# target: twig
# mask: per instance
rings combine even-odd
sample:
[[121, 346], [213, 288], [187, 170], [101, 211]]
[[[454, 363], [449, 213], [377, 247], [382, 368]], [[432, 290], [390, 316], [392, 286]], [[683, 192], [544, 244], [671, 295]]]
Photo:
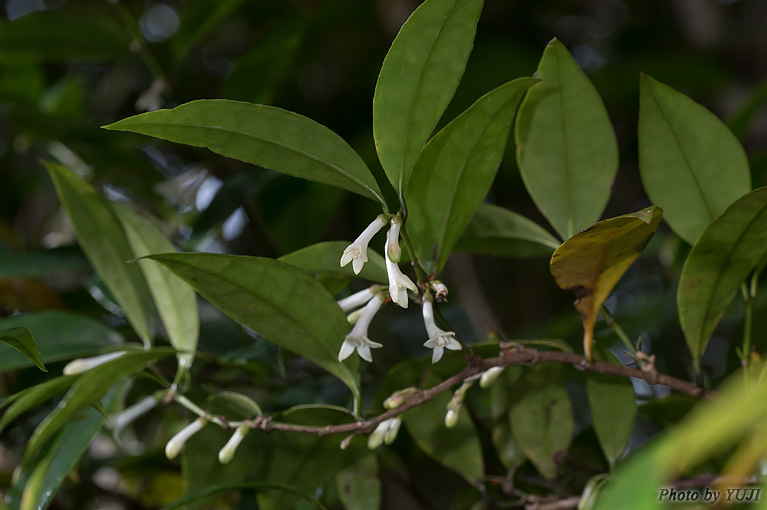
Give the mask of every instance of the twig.
[[580, 496], [572, 496], [562, 499], [550, 501], [543, 499], [537, 499], [525, 505], [525, 510], [566, 510], [576, 508], [578, 505], [580, 500]]

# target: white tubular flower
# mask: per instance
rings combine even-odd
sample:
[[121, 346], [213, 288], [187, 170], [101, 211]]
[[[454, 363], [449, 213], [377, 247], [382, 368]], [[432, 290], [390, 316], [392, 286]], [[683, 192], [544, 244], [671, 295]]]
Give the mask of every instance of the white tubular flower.
[[393, 443], [397, 436], [401, 423], [401, 418], [395, 417], [382, 421], [371, 434], [368, 441], [367, 445], [369, 449], [373, 450], [385, 443], [388, 445]]
[[482, 373], [479, 384], [481, 388], [485, 389], [489, 387], [497, 380], [500, 375], [505, 369], [505, 367], [500, 367], [492, 367]]
[[119, 434], [121, 430], [141, 416], [147, 413], [157, 405], [158, 401], [156, 397], [152, 396], [148, 396], [135, 404], [123, 410], [123, 411], [116, 415], [111, 416], [107, 421], [107, 426], [114, 430], [115, 434]]
[[446, 332], [437, 327], [434, 319], [433, 306], [432, 302], [425, 298], [423, 305], [423, 316], [426, 329], [429, 339], [424, 344], [424, 346], [433, 349], [432, 363], [438, 362], [441, 358], [445, 348], [452, 350], [461, 350], [461, 344], [455, 338], [455, 333], [451, 331]]
[[383, 345], [370, 340], [367, 336], [369, 326], [373, 318], [380, 308], [383, 302], [379, 296], [375, 296], [374, 298], [369, 300], [352, 330], [346, 337], [340, 349], [338, 359], [342, 361], [350, 356], [355, 349], [360, 357], [368, 362], [372, 362], [371, 348], [379, 348]]
[[166, 457], [171, 460], [175, 458], [180, 454], [184, 447], [186, 442], [195, 434], [200, 431], [207, 422], [207, 418], [200, 417], [188, 425], [169, 440], [166, 446], [165, 451]]
[[337, 302], [344, 312], [348, 312], [364, 305], [372, 299], [374, 295], [372, 287], [358, 292], [346, 298], [342, 299]]
[[356, 240], [345, 249], [340, 261], [340, 266], [343, 267], [352, 261], [352, 266], [355, 274], [359, 274], [363, 267], [364, 263], [368, 261], [367, 252], [368, 245], [373, 236], [387, 223], [387, 219], [385, 215], [379, 215], [360, 235]]
[[220, 451], [218, 455], [219, 462], [222, 464], [228, 464], [233, 458], [238, 447], [250, 430], [250, 428], [246, 425], [240, 425], [225, 445]]
[[392, 302], [404, 308], [408, 308], [408, 300], [407, 289], [416, 292], [417, 288], [410, 278], [403, 274], [396, 263], [389, 259], [388, 253], [389, 251], [389, 239], [387, 238], [385, 250], [387, 254], [386, 258], [386, 267], [389, 280], [389, 291]]
[[81, 373], [90, 370], [120, 357], [125, 354], [125, 350], [88, 358], [79, 358], [72, 361], [65, 366], [63, 370], [63, 375], [72, 375]]
[[387, 234], [387, 242], [386, 255], [388, 259], [395, 263], [399, 263], [401, 259], [401, 249], [399, 245], [399, 236], [402, 224], [402, 219], [400, 216], [396, 216], [391, 219], [391, 226]]

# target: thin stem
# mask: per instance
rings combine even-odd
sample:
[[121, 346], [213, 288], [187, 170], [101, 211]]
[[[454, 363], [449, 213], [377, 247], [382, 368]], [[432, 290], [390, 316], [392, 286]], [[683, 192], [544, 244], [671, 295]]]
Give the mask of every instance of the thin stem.
[[743, 340], [741, 356], [741, 365], [746, 366], [749, 364], [751, 351], [752, 337], [752, 330], [754, 307], [758, 284], [759, 273], [757, 272], [752, 277], [750, 284], [742, 283], [741, 290], [745, 306], [744, 315], [744, 325]]
[[606, 307], [602, 307], [601, 313], [604, 318], [606, 323], [611, 326], [615, 333], [631, 353], [632, 357], [636, 358], [637, 351], [635, 346], [623, 329], [617, 322], [614, 317]]
[[155, 57], [148, 49], [146, 40], [142, 36], [138, 24], [129, 9], [119, 1], [113, 4], [118, 14], [125, 25], [130, 35], [139, 46], [138, 53], [149, 69], [155, 79], [165, 79], [165, 74]]

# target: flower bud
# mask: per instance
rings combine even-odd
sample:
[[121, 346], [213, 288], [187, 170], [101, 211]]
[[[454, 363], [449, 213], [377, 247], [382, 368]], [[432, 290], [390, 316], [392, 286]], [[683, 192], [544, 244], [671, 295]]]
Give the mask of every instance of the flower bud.
[[165, 449], [165, 453], [168, 459], [172, 460], [180, 454], [184, 447], [186, 442], [195, 434], [201, 430], [203, 426], [207, 423], [208, 419], [203, 417], [200, 417], [188, 425], [169, 440]]
[[125, 354], [125, 351], [119, 351], [88, 358], [79, 358], [72, 361], [65, 366], [63, 370], [63, 375], [72, 375], [82, 373], [114, 360]]
[[447, 302], [448, 289], [444, 283], [439, 280], [433, 280], [430, 282], [430, 286], [435, 295], [435, 300], [438, 302]]
[[500, 375], [505, 369], [505, 367], [491, 367], [491, 368], [482, 373], [479, 384], [481, 388], [485, 389], [489, 387], [497, 380]]
[[250, 430], [248, 425], [243, 424], [237, 428], [234, 434], [233, 434], [225, 445], [220, 451], [218, 455], [219, 462], [222, 464], [228, 464], [232, 460], [239, 445]]
[[411, 395], [415, 393], [418, 389], [414, 387], [409, 387], [404, 389], [396, 391], [384, 400], [383, 404], [386, 409], [395, 409], [401, 406], [407, 399]]
[[118, 414], [110, 417], [107, 421], [107, 426], [117, 432], [124, 428], [141, 416], [148, 412], [157, 405], [158, 399], [154, 396], [148, 396], [135, 404], [125, 409]]
[[458, 405], [457, 409], [449, 408], [445, 416], [445, 426], [448, 428], [454, 428], [457, 423], [459, 415], [460, 407]]
[[391, 219], [391, 226], [389, 231], [387, 234], [386, 255], [390, 261], [396, 264], [400, 262], [401, 258], [401, 249], [399, 243], [399, 237], [402, 224], [402, 219], [400, 216], [396, 216]]
[[396, 438], [401, 425], [402, 421], [398, 416], [389, 420], [390, 422], [389, 426], [385, 434], [384, 439], [384, 443], [388, 445], [392, 444]]

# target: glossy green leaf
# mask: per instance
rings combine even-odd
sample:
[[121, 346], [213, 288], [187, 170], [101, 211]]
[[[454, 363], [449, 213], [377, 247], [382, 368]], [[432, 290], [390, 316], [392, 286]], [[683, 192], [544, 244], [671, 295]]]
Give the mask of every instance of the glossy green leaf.
[[680, 321], [693, 358], [700, 358], [713, 331], [741, 285], [767, 253], [767, 188], [761, 188], [745, 195], [735, 202], [718, 218], [711, 223], [697, 240], [684, 265], [679, 285], [677, 299]]
[[[40, 456], [31, 462], [22, 465], [14, 477], [14, 485], [9, 492], [10, 508], [23, 510], [43, 510], [49, 506], [59, 487], [65, 478], [72, 470], [94, 440], [104, 422], [105, 416], [95, 409], [91, 408], [84, 410], [65, 425], [50, 444], [40, 452]], [[114, 410], [119, 391], [113, 390], [98, 403], [110, 412]]]
[[[476, 485], [484, 474], [483, 455], [478, 435], [473, 423], [465, 408], [460, 411], [457, 424], [451, 429], [445, 428], [445, 416], [448, 403], [453, 395], [449, 392], [442, 392], [432, 400], [408, 410], [403, 416], [403, 421], [414, 440], [423, 451], [443, 465], [459, 474], [472, 485]], [[424, 383], [425, 387], [430, 387], [440, 382], [438, 377], [427, 371]]]
[[[311, 493], [332, 478], [343, 469], [356, 461], [367, 452], [362, 438], [353, 441], [345, 451], [340, 448], [341, 436], [328, 436], [320, 437], [304, 433], [283, 432], [270, 436], [269, 449], [271, 456], [266, 472], [267, 481], [291, 486], [300, 491]], [[300, 406], [287, 411], [280, 416], [280, 421], [300, 425], [320, 426], [352, 422], [354, 418], [344, 410], [328, 406]], [[266, 510], [280, 510], [291, 507], [296, 498], [284, 492], [264, 491], [259, 496], [259, 508]]]
[[205, 409], [217, 415], [221, 415], [231, 421], [236, 420], [248, 420], [253, 419], [262, 414], [260, 406], [252, 399], [246, 395], [240, 393], [229, 391], [221, 391], [207, 398]]
[[272, 482], [243, 482], [239, 483], [230, 483], [211, 486], [183, 498], [169, 505], [164, 506], [159, 510], [174, 510], [185, 508], [189, 505], [194, 503], [203, 501], [216, 495], [231, 491], [240, 491], [248, 489], [259, 490], [276, 490], [286, 492], [309, 501], [319, 510], [328, 510], [320, 502], [310, 495], [306, 493], [296, 489], [290, 485]]
[[151, 295], [138, 264], [125, 264], [125, 262], [135, 257], [120, 222], [112, 211], [108, 201], [97, 193], [91, 186], [64, 166], [54, 163], [45, 163], [53, 181], [60, 200], [70, 219], [79, 243], [88, 258], [122, 309], [138, 335], [146, 345], [150, 344], [153, 333], [155, 312]]
[[200, 100], [187, 103], [170, 110], [159, 110], [130, 117], [104, 127], [111, 130], [130, 131], [188, 145], [207, 148], [219, 154], [287, 174], [342, 188], [384, 203], [377, 183], [360, 156], [340, 137], [329, 129], [306, 117], [274, 107], [227, 100]]
[[375, 454], [371, 453], [362, 457], [352, 465], [342, 470], [336, 477], [336, 481], [339, 498], [343, 504], [345, 510], [362, 510], [377, 509], [381, 507], [382, 484], [378, 478], [378, 464]]
[[58, 377], [30, 387], [10, 396], [7, 400], [3, 401], [3, 406], [9, 405], [8, 409], [5, 411], [0, 419], [0, 430], [2, 430], [11, 422], [19, 416], [29, 410], [47, 401], [56, 396], [60, 396], [69, 389], [76, 380], [78, 376], [73, 375]]
[[425, 147], [415, 164], [406, 195], [408, 210], [406, 227], [420, 262], [432, 273], [441, 271], [459, 237], [490, 189], [503, 156], [514, 114], [523, 94], [537, 81], [530, 78], [520, 78], [499, 87], [480, 98], [468, 109], [442, 129]]
[[515, 386], [509, 416], [512, 433], [517, 443], [541, 474], [550, 480], [557, 476], [559, 466], [564, 459], [571, 441], [574, 427], [572, 406], [564, 384], [564, 379], [561, 366], [553, 364], [539, 364], [525, 369], [523, 375]]
[[[588, 373], [586, 380], [586, 388], [591, 414], [593, 426], [602, 449], [611, 467], [615, 465], [625, 449], [630, 436], [637, 410], [636, 399], [632, 383], [628, 378], [606, 374], [594, 373]], [[595, 358], [599, 360], [619, 363], [616, 357], [606, 349], [597, 349]]]
[[[172, 346], [177, 350], [183, 352], [178, 355], [180, 369], [186, 370], [191, 366], [196, 351], [199, 332], [199, 320], [195, 292], [186, 282], [174, 275], [171, 271], [155, 261], [143, 259], [135, 262], [140, 266]], [[121, 204], [110, 202], [109, 206], [122, 225], [126, 238], [135, 257], [143, 257], [149, 254], [175, 252], [174, 248], [162, 234], [147, 221]]]
[[0, 61], [14, 61], [34, 59], [67, 63], [76, 58], [82, 58], [98, 61], [131, 55], [129, 48], [130, 39], [126, 31], [107, 17], [54, 10], [47, 10], [30, 13], [14, 21], [3, 21], [0, 25]]
[[482, 203], [472, 217], [463, 233], [456, 243], [455, 251], [510, 257], [521, 257], [550, 256], [560, 245], [559, 241], [541, 226], [523, 216], [502, 207], [486, 203]]
[[149, 257], [162, 263], [193, 286], [200, 294], [231, 317], [254, 330], [267, 339], [308, 359], [340, 378], [351, 389], [355, 396], [359, 395], [358, 377], [350, 365], [339, 363], [337, 358], [340, 347], [349, 329], [345, 316], [331, 295], [308, 274], [288, 264], [271, 259], [213, 254], [189, 253], [157, 255]]
[[[297, 267], [309, 273], [317, 275], [332, 274], [348, 277], [355, 277], [351, 265], [340, 267], [341, 256], [349, 243], [344, 241], [332, 241], [315, 244], [280, 257], [278, 260]], [[368, 261], [358, 276], [379, 283], [389, 283], [383, 256], [369, 248], [368, 253]]]
[[12, 347], [31, 361], [42, 371], [47, 372], [41, 353], [31, 333], [24, 327], [9, 328], [11, 329], [0, 330], [0, 342], [4, 343]]
[[[27, 328], [34, 337], [46, 363], [50, 363], [98, 353], [103, 348], [123, 344], [122, 336], [110, 328], [88, 317], [67, 311], [50, 310], [38, 312], [27, 313], [0, 319], [0, 330], [22, 326]], [[33, 366], [29, 359], [7, 346], [0, 345], [0, 372]]]
[[584, 336], [584, 353], [590, 360], [594, 326], [605, 301], [614, 287], [628, 268], [639, 255], [657, 229], [662, 215], [662, 210], [656, 206], [641, 211], [601, 221], [565, 241], [554, 253], [550, 262], [550, 270], [560, 288], [572, 290], [577, 298], [575, 305], [583, 322]]
[[610, 197], [612, 184], [618, 169], [618, 151], [616, 138], [609, 117], [598, 93], [587, 77], [562, 43], [554, 39], [546, 47], [535, 75], [542, 83], [531, 89], [523, 101], [518, 113], [515, 135], [517, 146], [517, 160], [524, 183], [535, 204], [563, 239], [567, 239], [599, 219]]
[[73, 385], [55, 410], [50, 413], [39, 425], [28, 442], [22, 462], [26, 461], [33, 457], [72, 417], [104, 396], [115, 383], [136, 373], [150, 363], [173, 353], [171, 349], [154, 349], [150, 351], [129, 351], [113, 361], [104, 364], [83, 373]]
[[639, 144], [639, 166], [644, 187], [651, 201], [664, 209], [664, 217], [676, 234], [692, 245], [714, 219], [720, 216], [728, 206], [751, 189], [750, 173], [746, 154], [737, 139], [715, 115], [683, 94], [643, 74], [640, 81]]
[[523, 464], [526, 459], [525, 454], [522, 450], [512, 434], [509, 414], [514, 394], [517, 390], [516, 386], [523, 370], [520, 366], [508, 366], [499, 376], [490, 389], [491, 395], [492, 439], [498, 457], [507, 469], [515, 469]]
[[373, 130], [377, 151], [385, 172], [399, 196], [403, 197], [410, 174], [423, 147], [452, 98], [464, 71], [473, 43], [477, 23], [483, 4], [483, 0], [425, 0], [401, 28], [384, 61], [377, 81], [373, 103]]

